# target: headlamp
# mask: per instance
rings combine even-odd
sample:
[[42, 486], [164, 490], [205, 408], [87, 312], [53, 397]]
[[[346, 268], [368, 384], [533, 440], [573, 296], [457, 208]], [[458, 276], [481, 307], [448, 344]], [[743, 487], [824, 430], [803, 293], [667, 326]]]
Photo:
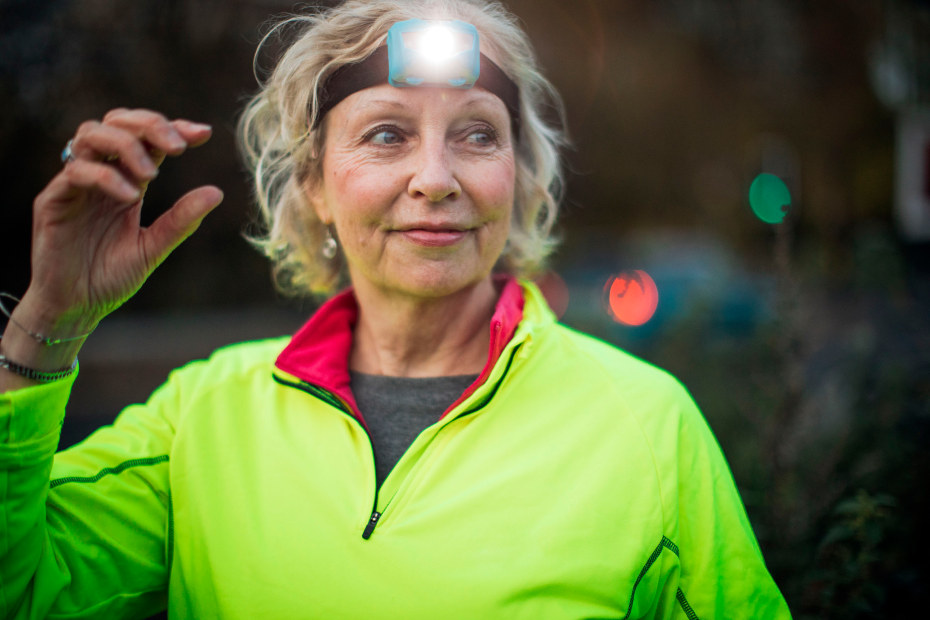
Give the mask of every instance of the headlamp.
[[473, 25], [460, 21], [432, 21], [413, 19], [393, 24], [387, 35], [387, 42], [389, 63], [388, 82], [396, 87], [432, 85], [460, 88], [471, 88], [478, 79], [480, 72], [480, 56], [477, 30]]
[[319, 111], [314, 124], [314, 130], [323, 118], [336, 104], [357, 91], [384, 83], [397, 87], [443, 87], [467, 89], [475, 86], [483, 88], [500, 98], [506, 105], [511, 116], [514, 135], [518, 135], [519, 123], [519, 92], [515, 83], [492, 61], [479, 50], [478, 32], [472, 24], [456, 20], [431, 20], [413, 19], [395, 23], [388, 31], [386, 45], [378, 48], [361, 62], [341, 66], [327, 78], [319, 93]]

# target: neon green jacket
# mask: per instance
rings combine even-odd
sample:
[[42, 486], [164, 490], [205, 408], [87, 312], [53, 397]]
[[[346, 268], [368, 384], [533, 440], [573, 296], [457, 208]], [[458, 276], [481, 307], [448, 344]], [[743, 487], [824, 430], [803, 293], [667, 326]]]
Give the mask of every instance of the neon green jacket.
[[389, 618], [393, 619], [790, 618], [787, 606], [767, 571], [725, 461], [707, 425], [685, 390], [667, 374], [603, 343], [557, 324], [535, 287], [508, 282], [492, 324], [491, 354], [483, 375], [439, 421], [421, 433], [377, 491], [371, 443], [348, 390], [347, 357], [356, 310], [350, 293], [328, 302], [295, 337], [232, 346], [176, 371], [144, 404], [129, 406], [116, 421], [73, 448], [54, 455], [70, 387], [69, 379], [9, 393], [0, 397], [0, 616], [11, 618], [143, 617], [167, 606], [172, 618]]

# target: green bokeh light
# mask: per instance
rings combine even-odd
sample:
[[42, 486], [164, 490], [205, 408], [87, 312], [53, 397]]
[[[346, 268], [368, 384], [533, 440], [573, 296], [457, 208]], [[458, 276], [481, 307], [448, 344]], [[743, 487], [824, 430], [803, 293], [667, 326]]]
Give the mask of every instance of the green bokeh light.
[[751, 208], [757, 217], [766, 223], [773, 224], [781, 223], [786, 215], [791, 203], [791, 198], [789, 190], [783, 181], [775, 175], [767, 173], [761, 173], [753, 181], [749, 189], [749, 200]]

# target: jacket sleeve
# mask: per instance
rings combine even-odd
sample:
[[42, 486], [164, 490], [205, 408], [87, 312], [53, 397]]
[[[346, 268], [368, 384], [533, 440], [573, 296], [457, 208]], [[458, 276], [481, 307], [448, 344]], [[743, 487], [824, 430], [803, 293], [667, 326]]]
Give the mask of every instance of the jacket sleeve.
[[157, 391], [147, 404], [128, 407], [112, 426], [101, 428], [82, 443], [56, 455], [62, 421], [74, 376], [51, 383], [0, 394], [0, 603], [0, 618], [90, 617], [144, 617], [165, 608], [171, 528], [168, 469], [174, 425], [163, 412], [171, 410], [172, 391], [169, 384]]
[[768, 571], [723, 453], [704, 418], [687, 392], [679, 386], [675, 414], [669, 416], [666, 436], [672, 445], [665, 444], [677, 458], [669, 466], [663, 491], [668, 533], [662, 542], [663, 563], [669, 570], [660, 604], [666, 610], [660, 617], [693, 619], [748, 618], [779, 620], [791, 618], [786, 602]]

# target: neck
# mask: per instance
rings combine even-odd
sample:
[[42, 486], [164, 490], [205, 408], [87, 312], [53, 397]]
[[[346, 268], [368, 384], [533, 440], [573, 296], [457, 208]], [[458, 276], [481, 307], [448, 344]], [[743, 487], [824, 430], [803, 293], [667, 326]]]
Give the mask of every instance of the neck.
[[489, 324], [499, 295], [490, 276], [478, 283], [451, 295], [433, 299], [387, 296], [370, 287], [356, 287], [355, 292], [359, 305], [359, 313], [350, 360], [350, 368], [355, 371], [388, 376], [409, 377], [447, 376], [479, 373], [486, 362], [490, 337]]

